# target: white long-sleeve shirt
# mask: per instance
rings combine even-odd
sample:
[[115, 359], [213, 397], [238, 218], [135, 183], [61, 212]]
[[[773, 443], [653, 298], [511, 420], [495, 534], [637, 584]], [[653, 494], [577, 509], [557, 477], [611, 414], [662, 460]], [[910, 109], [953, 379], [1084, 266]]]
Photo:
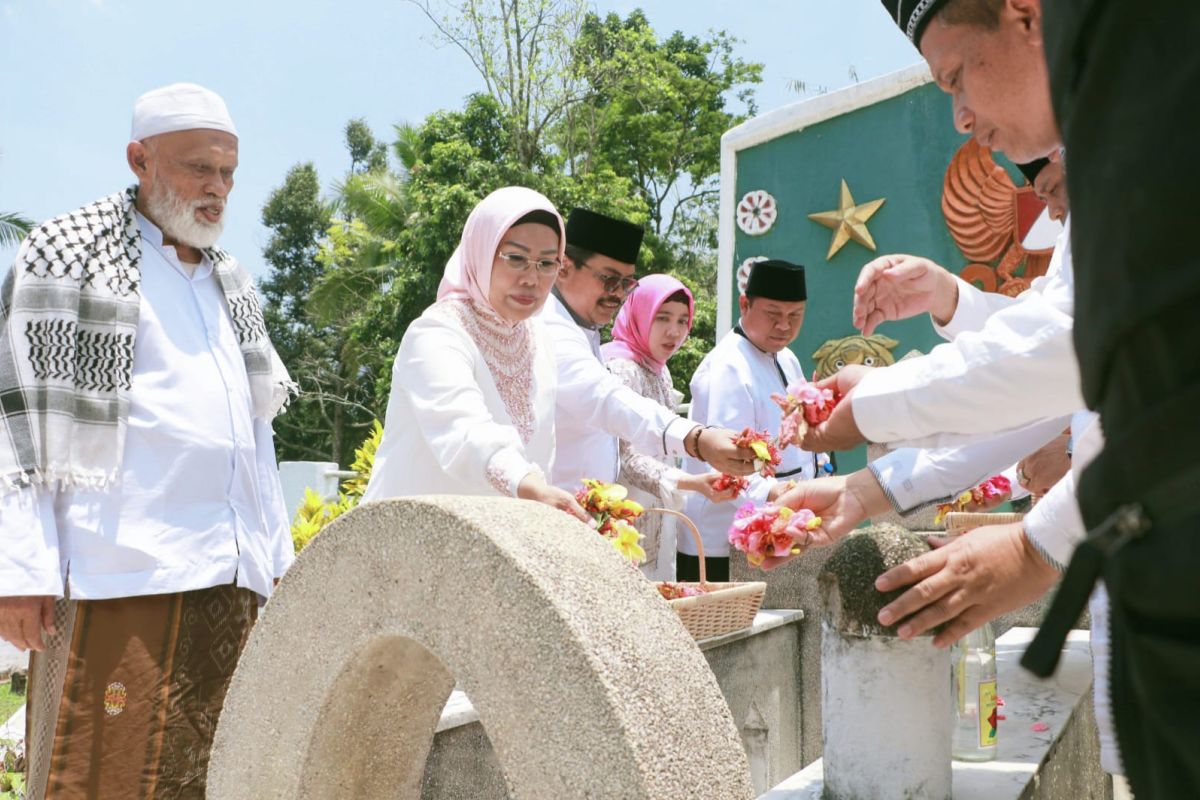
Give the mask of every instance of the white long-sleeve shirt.
[[[1076, 475], [1100, 449], [1102, 441], [1097, 416], [1084, 410], [1081, 397], [1078, 408], [1069, 417], [1054, 417], [1002, 434], [968, 438], [965, 446], [928, 449], [902, 448], [875, 460], [868, 466], [897, 510], [907, 512], [923, 504], [953, 496], [1050, 441], [1069, 424], [1076, 444], [1072, 468], [1027, 514], [1024, 521], [1026, 535], [1050, 563], [1063, 570], [1074, 549], [1086, 533], [1075, 494]], [[992, 317], [1049, 292], [1053, 303], [1068, 313], [1074, 310], [1064, 293], [1073, 292], [1073, 272], [1069, 244], [1069, 219], [1047, 273], [1017, 298], [983, 292], [960, 280], [959, 300], [951, 320], [944, 326], [935, 326], [942, 337], [955, 338], [985, 330]], [[1043, 413], [1046, 406], [1054, 407], [1062, 398], [1048, 397], [1037, 386], [1020, 383], [1021, 373], [1016, 373], [1006, 402], [1020, 402], [1035, 414]], [[1057, 363], [1046, 357], [1047, 364], [1066, 374], [1079, 374], [1073, 352], [1067, 356], [1057, 352]]]
[[119, 484], [107, 490], [27, 488], [0, 496], [0, 595], [63, 595], [65, 587], [73, 599], [100, 599], [186, 591], [235, 582], [265, 597], [294, 558], [287, 513], [284, 507], [269, 421], [254, 418], [246, 369], [222, 291], [207, 258], [189, 276], [172, 247], [163, 246], [160, 230], [139, 214], [142, 237], [140, 305], [134, 353], [127, 434]]
[[961, 493], [1039, 449], [1059, 435], [1070, 422], [1070, 417], [1060, 417], [1042, 421], [1001, 435], [985, 437], [958, 447], [944, 448], [901, 448], [872, 461], [868, 466], [898, 512], [907, 513], [931, 502], [942, 502]]
[[434, 305], [408, 327], [396, 357], [384, 433], [363, 501], [422, 494], [515, 495], [521, 479], [533, 472], [548, 475], [555, 451], [554, 403], [556, 378], [552, 344], [544, 335], [537, 319], [532, 322], [533, 359], [522, 367], [532, 373], [531, 398], [520, 402], [528, 402], [529, 440], [524, 442], [482, 352], [458, 318], [439, 303]]
[[[730, 330], [704, 358], [691, 379], [692, 403], [689, 417], [696, 422], [739, 431], [746, 427], [763, 430], [773, 437], [778, 436], [783, 412], [770, 397], [772, 393], [783, 393], [787, 385], [804, 378], [797, 357], [788, 348], [776, 354], [761, 351], [742, 334]], [[728, 531], [738, 508], [746, 502], [764, 505], [777, 478], [764, 478], [756, 474], [750, 476], [748, 489], [737, 500], [714, 504], [698, 493], [690, 494], [685, 501], [685, 512], [698, 526], [707, 556], [724, 557], [729, 554]], [[815, 476], [815, 455], [793, 446], [783, 450], [777, 471], [778, 479], [810, 480]], [[691, 536], [681, 535], [678, 541], [679, 551], [697, 556]], [[704, 473], [709, 468], [689, 457], [684, 464], [685, 471]]]
[[[956, 317], [986, 320], [979, 328], [947, 326], [947, 331], [957, 334], [953, 341], [934, 348], [928, 355], [869, 372], [852, 392], [852, 412], [860, 430], [868, 441], [927, 447], [947, 447], [967, 441], [978, 434], [1015, 431], [1035, 422], [1068, 415], [1084, 407], [1072, 338], [1073, 314], [1073, 274], [1070, 255], [1070, 222], [1068, 218], [1046, 276], [1011, 302], [961, 283]], [[1034, 403], [1029, 393], [1038, 392]]]
[[585, 477], [615, 483], [620, 472], [619, 440], [626, 440], [639, 452], [661, 456], [685, 456], [684, 438], [694, 426], [654, 401], [639, 395], [606, 369], [601, 359], [599, 332], [579, 325], [559, 298], [552, 293], [539, 317], [545, 327], [545, 334], [553, 345], [557, 368], [557, 391], [555, 424], [557, 443], [550, 483], [569, 491], [575, 491]]
[[[1066, 419], [1055, 418], [990, 437], [931, 437], [967, 440], [966, 446], [924, 450], [904, 447], [868, 465], [895, 507], [903, 512], [970, 487], [1002, 465], [1031, 452], [1061, 432]], [[1097, 414], [1081, 410], [1084, 406], [1081, 396], [1069, 420], [1074, 444], [1071, 470], [1027, 513], [1022, 523], [1026, 537], [1050, 564], [1063, 571], [1070, 560], [1075, 548], [1087, 534], [1076, 496], [1078, 477], [1103, 448], [1103, 435]], [[1054, 307], [1073, 317], [1073, 269], [1068, 218], [1046, 276], [1033, 281], [1032, 287], [1017, 298], [983, 292], [960, 280], [959, 298], [953, 318], [944, 326], [934, 326], [948, 340], [963, 335], [979, 335], [993, 316], [1042, 294]], [[1101, 746], [1101, 764], [1106, 771], [1119, 775], [1122, 771], [1113, 728], [1108, 683], [1108, 605], [1103, 586], [1099, 586], [1089, 604], [1093, 619], [1092, 646], [1096, 680], [1095, 703]], [[1072, 390], [1077, 393], [1078, 369], [1073, 350], [1063, 353], [1061, 337], [1070, 338], [1070, 326], [1062, 333], [1052, 333], [1064, 320], [1048, 315], [1042, 333], [1050, 332], [1050, 346], [1034, 356], [1072, 382], [1065, 390], [1061, 383], [1052, 383], [1035, 392], [1018, 382], [1023, 372], [1019, 368], [1008, 373], [1015, 390], [1002, 396], [1017, 402], [1023, 397], [1034, 414], [1046, 411], [1042, 404], [1060, 408]], [[857, 400], [854, 415], [860, 421]]]
[[[1064, 570], [1077, 546], [1088, 534], [1078, 505], [1076, 489], [1080, 475], [1104, 448], [1104, 437], [1098, 414], [1084, 410], [1072, 418], [1072, 436], [1074, 443], [1071, 469], [1026, 515], [1023, 522], [1026, 536], [1045, 557], [1060, 570]], [[1114, 774], [1124, 774], [1118, 746], [1112, 712], [1110, 680], [1111, 665], [1109, 625], [1109, 602], [1103, 583], [1097, 585], [1089, 601], [1091, 620], [1091, 647], [1094, 669], [1094, 706], [1100, 746], [1100, 764], [1105, 771]]]
[[1025, 534], [1058, 569], [1064, 570], [1078, 544], [1086, 535], [1086, 527], [1078, 504], [1076, 489], [1079, 474], [1103, 449], [1103, 436], [1098, 415], [1089, 411], [1081, 411], [1073, 416], [1071, 422], [1071, 435], [1074, 443], [1071, 470], [1038, 501], [1024, 518]]

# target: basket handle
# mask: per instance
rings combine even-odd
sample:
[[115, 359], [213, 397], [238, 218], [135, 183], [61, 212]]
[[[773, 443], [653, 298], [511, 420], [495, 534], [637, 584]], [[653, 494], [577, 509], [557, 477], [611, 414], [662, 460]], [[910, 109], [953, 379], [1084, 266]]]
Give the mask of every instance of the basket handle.
[[677, 517], [685, 522], [693, 537], [697, 550], [698, 556], [700, 585], [707, 585], [704, 547], [700, 533], [694, 522], [685, 514], [681, 512], [669, 509], [661, 508], [651, 508], [643, 510], [646, 512], [656, 512]]

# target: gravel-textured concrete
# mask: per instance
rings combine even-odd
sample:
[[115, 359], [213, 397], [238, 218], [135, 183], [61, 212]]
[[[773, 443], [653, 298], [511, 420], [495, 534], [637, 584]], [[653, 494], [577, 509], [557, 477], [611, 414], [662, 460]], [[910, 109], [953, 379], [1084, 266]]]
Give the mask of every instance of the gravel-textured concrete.
[[732, 551], [730, 561], [731, 581], [764, 581], [768, 584], [762, 608], [773, 609], [799, 609], [804, 611], [805, 619], [800, 625], [801, 694], [803, 713], [801, 717], [802, 735], [802, 762], [805, 766], [822, 757], [823, 747], [821, 659], [821, 619], [825, 611], [818, 585], [818, 578], [835, 550], [834, 546], [814, 549], [776, 569], [766, 572], [748, 564], [743, 553]]
[[874, 586], [877, 576], [930, 550], [925, 538], [896, 525], [883, 524], [852, 533], [837, 543], [819, 578], [824, 604], [822, 659], [825, 799], [846, 800], [889, 796], [949, 800], [952, 786], [951, 757], [952, 716], [948, 683], [950, 664], [948, 650], [932, 648], [926, 635], [910, 641], [896, 639], [895, 626], [881, 626], [876, 618], [880, 610], [903, 592], [880, 593]]
[[335, 522], [306, 549], [263, 611], [233, 679], [216, 736], [209, 774], [209, 797], [218, 800], [417, 798], [434, 727], [455, 679], [478, 709], [514, 800], [550, 798], [748, 798], [754, 795], [740, 738], [716, 681], [695, 644], [650, 584], [628, 567], [595, 532], [548, 507], [512, 499], [426, 497], [364, 505]]
[[439, 732], [434, 741], [425, 769], [421, 797], [425, 800], [510, 800], [502, 770], [486, 733], [477, 721]]
[[821, 655], [821, 630], [820, 621], [823, 608], [816, 579], [833, 550], [832, 546], [812, 550], [767, 573], [748, 564], [743, 553], [731, 550], [730, 559], [731, 581], [764, 581], [768, 584], [762, 608], [773, 609], [798, 609], [804, 611], [805, 617], [799, 624], [800, 636], [801, 722], [801, 764], [806, 765], [822, 757], [823, 736], [821, 711], [822, 693], [820, 665]]
[[[801, 619], [792, 621], [744, 636], [721, 637], [701, 643], [701, 647], [740, 729], [755, 790], [759, 794], [800, 769], [800, 722], [798, 642]], [[435, 737], [426, 767], [422, 793], [423, 800], [509, 800], [500, 767], [485, 731], [472, 714], [469, 720], [446, 726], [446, 719], [461, 713], [461, 700], [454, 702], [455, 710], [443, 716], [442, 728]], [[754, 631], [763, 617], [774, 612], [760, 612]]]
[[1079, 797], [1094, 800], [1110, 800], [1113, 796], [1111, 777], [1100, 768], [1100, 751], [1099, 736], [1094, 713], [1094, 694], [1090, 689], [1085, 697], [1075, 706], [1063, 731], [1039, 765], [1037, 778], [1029, 783], [1019, 800], [1074, 800]]
[[881, 626], [877, 619], [880, 609], [903, 595], [905, 588], [883, 594], [875, 589], [875, 580], [883, 573], [929, 551], [930, 547], [924, 537], [893, 524], [882, 524], [851, 533], [838, 542], [820, 575], [819, 582], [823, 590], [824, 618], [834, 629], [856, 636], [896, 635], [896, 626]]

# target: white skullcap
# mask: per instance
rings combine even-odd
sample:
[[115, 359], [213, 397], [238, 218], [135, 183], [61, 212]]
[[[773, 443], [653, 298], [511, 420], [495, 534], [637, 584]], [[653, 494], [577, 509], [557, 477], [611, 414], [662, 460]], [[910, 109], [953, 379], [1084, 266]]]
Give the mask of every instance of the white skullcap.
[[219, 95], [199, 85], [186, 83], [177, 83], [146, 92], [135, 101], [131, 133], [131, 140], [141, 140], [160, 134], [193, 129], [209, 129], [223, 131], [237, 137], [237, 132], [226, 105]]

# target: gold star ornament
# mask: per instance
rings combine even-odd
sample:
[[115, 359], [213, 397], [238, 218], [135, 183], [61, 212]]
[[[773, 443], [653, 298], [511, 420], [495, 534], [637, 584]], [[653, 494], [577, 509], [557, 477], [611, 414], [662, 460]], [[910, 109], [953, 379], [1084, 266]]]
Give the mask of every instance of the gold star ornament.
[[882, 198], [859, 205], [855, 203], [845, 179], [842, 179], [839, 209], [808, 215], [810, 219], [835, 231], [827, 256], [828, 262], [850, 239], [873, 251], [877, 250], [867, 226], [867, 222], [887, 200]]

